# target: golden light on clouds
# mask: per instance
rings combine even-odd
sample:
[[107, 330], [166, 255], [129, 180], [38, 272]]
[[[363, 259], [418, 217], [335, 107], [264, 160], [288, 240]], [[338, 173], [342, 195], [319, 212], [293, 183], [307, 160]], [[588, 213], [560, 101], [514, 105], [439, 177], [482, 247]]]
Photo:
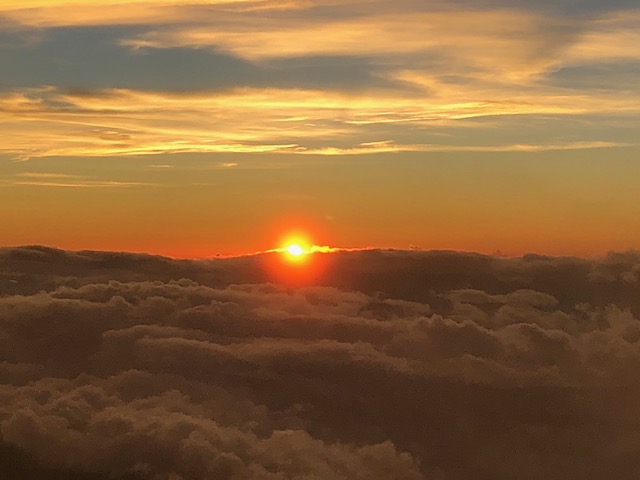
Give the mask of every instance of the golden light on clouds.
[[0, 4], [0, 13], [7, 18], [25, 26], [46, 27], [118, 25], [167, 24], [177, 22], [188, 22], [196, 20], [206, 8], [230, 9], [239, 10], [255, 8], [271, 3], [267, 0], [161, 0], [157, 1], [147, 0], [39, 0], [3, 0]]
[[618, 146], [621, 142], [585, 141], [544, 144], [450, 145], [435, 143], [398, 142], [385, 138], [344, 144], [346, 138], [370, 138], [366, 128], [397, 123], [405, 128], [421, 129], [445, 125], [454, 126], [452, 122], [480, 117], [498, 117], [535, 114], [566, 115], [613, 112], [634, 112], [635, 104], [608, 94], [595, 96], [573, 95], [524, 96], [501, 100], [460, 103], [457, 97], [425, 99], [423, 104], [404, 96], [366, 97], [309, 90], [247, 89], [232, 91], [176, 95], [118, 89], [85, 94], [75, 94], [48, 87], [19, 92], [0, 93], [0, 124], [6, 135], [0, 150], [20, 158], [63, 156], [150, 155], [165, 153], [196, 152], [229, 152], [233, 153], [272, 152], [328, 155], [415, 151], [487, 151], [579, 149]]
[[[449, 145], [421, 139], [423, 132], [443, 126], [469, 128], [474, 126], [459, 120], [527, 115], [585, 115], [634, 113], [640, 100], [638, 91], [574, 90], [540, 81], [563, 67], [583, 65], [592, 61], [640, 57], [637, 24], [639, 10], [602, 14], [585, 27], [579, 18], [552, 16], [540, 11], [509, 8], [464, 9], [440, 2], [426, 2], [431, 8], [414, 11], [411, 2], [400, 2], [397, 9], [389, 9], [384, 2], [372, 1], [355, 13], [347, 9], [342, 15], [312, 15], [318, 8], [342, 9], [340, 2], [198, 1], [39, 1], [28, 2], [6, 1], [0, 3], [0, 13], [22, 25], [124, 25], [142, 22], [148, 26], [142, 32], [120, 33], [116, 39], [124, 55], [142, 60], [159, 53], [182, 51], [221, 53], [249, 62], [257, 76], [274, 71], [273, 61], [354, 56], [372, 64], [371, 83], [360, 88], [282, 87], [275, 85], [213, 87], [178, 91], [132, 88], [64, 88], [46, 84], [0, 92], [0, 124], [7, 136], [0, 150], [17, 157], [139, 155], [192, 152], [273, 152], [329, 155], [416, 151], [492, 150], [490, 145]], [[544, 142], [493, 142], [497, 151], [554, 149], [617, 146], [625, 142], [596, 139], [556, 140]], [[384, 125], [405, 127], [414, 132], [412, 140], [398, 140], [396, 132], [381, 133]], [[46, 33], [29, 41], [47, 42]]]

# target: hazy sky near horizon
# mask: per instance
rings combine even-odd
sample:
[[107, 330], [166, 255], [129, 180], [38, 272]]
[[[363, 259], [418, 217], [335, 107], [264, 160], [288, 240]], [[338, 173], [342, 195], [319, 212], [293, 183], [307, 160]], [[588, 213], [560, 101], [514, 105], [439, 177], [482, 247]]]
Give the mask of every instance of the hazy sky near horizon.
[[275, 247], [282, 233], [292, 228], [307, 230], [315, 243], [348, 247], [423, 248], [586, 255], [640, 247], [640, 143], [640, 8], [635, 0], [569, 1], [293, 0], [191, 0], [0, 0], [0, 245], [43, 244], [64, 248], [143, 251], [177, 256], [204, 256], [253, 252]]

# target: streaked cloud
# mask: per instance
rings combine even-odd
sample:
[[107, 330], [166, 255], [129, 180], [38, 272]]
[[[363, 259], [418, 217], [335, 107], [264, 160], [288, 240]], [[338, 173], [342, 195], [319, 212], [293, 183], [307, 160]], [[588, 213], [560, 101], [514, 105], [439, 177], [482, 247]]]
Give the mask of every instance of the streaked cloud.
[[[17, 157], [66, 156], [151, 155], [186, 152], [364, 154], [385, 151], [529, 151], [616, 146], [634, 142], [613, 129], [603, 128], [595, 139], [590, 132], [582, 137], [504, 140], [514, 136], [506, 119], [524, 115], [555, 119], [581, 116], [588, 121], [602, 115], [627, 116], [629, 126], [637, 121], [638, 91], [634, 89], [635, 63], [640, 56], [637, 23], [640, 13], [623, 2], [606, 9], [585, 6], [586, 15], [569, 15], [542, 3], [539, 7], [522, 5], [421, 2], [402, 0], [392, 7], [381, 1], [347, 2], [320, 1], [304, 2], [235, 1], [207, 2], [172, 1], [123, 3], [118, 0], [106, 2], [39, 1], [28, 4], [10, 1], [0, 5], [10, 40], [23, 38], [25, 43], [0, 44], [0, 57], [10, 65], [0, 95], [0, 124], [8, 135], [0, 150]], [[486, 145], [466, 137], [476, 118], [495, 119], [492, 128], [485, 122]], [[436, 133], [451, 138], [451, 144], [436, 141]], [[617, 67], [615, 79], [607, 72], [613, 61]], [[570, 81], [578, 73], [589, 81]]]
[[[179, 94], [125, 90], [106, 90], [94, 92], [73, 92], [49, 87], [21, 92], [9, 92], [0, 96], [2, 111], [0, 122], [8, 135], [1, 149], [20, 158], [48, 156], [102, 156], [119, 154], [136, 155], [187, 152], [269, 152], [337, 154], [342, 153], [373, 153], [383, 151], [508, 151], [550, 150], [615, 147], [629, 142], [602, 140], [577, 140], [537, 145], [493, 143], [493, 145], [419, 143], [429, 128], [474, 128], [474, 124], [464, 121], [485, 117], [496, 118], [517, 115], [594, 115], [605, 112], [634, 112], [634, 105], [606, 94], [599, 97], [542, 95], [490, 102], [447, 103], [452, 98], [432, 99], [424, 98], [424, 104], [416, 104], [415, 98], [404, 96], [354, 96], [349, 94], [307, 90], [241, 89], [219, 92], [198, 92]], [[409, 141], [399, 143], [372, 129], [396, 124]]]
[[22, 186], [43, 187], [66, 188], [113, 188], [130, 187], [150, 186], [154, 185], [150, 183], [107, 180], [100, 180], [85, 176], [61, 173], [43, 172], [21, 172], [16, 174], [14, 179], [0, 179], [0, 186]]
[[85, 178], [79, 175], [67, 174], [59, 173], [37, 172], [23, 172], [16, 175], [20, 177], [39, 179], [72, 179]]
[[390, 141], [364, 143], [351, 148], [337, 148], [329, 147], [321, 149], [305, 149], [300, 147], [295, 149], [295, 153], [318, 155], [363, 155], [379, 153], [402, 152], [537, 152], [550, 151], [579, 150], [636, 146], [636, 144], [630, 144], [610, 142], [581, 142], [561, 144], [524, 144], [481, 146], [463, 146], [428, 144], [400, 145]]
[[[142, 0], [108, 0], [103, 2], [94, 0], [38, 0], [25, 2], [13, 0], [7, 0], [0, 3], [0, 14], [6, 18], [23, 25], [44, 28], [67, 26], [132, 25], [192, 21], [208, 8], [213, 7], [223, 9], [249, 10], [270, 4], [269, 0], [208, 0], [204, 2], [196, 0], [162, 0], [158, 1]], [[294, 2], [284, 2], [285, 5], [290, 5]]]
[[0, 185], [42, 187], [65, 188], [112, 188], [133, 187], [148, 186], [152, 184], [134, 182], [102, 181], [85, 180], [81, 181], [72, 181], [20, 180], [13, 181], [9, 180], [0, 180]]

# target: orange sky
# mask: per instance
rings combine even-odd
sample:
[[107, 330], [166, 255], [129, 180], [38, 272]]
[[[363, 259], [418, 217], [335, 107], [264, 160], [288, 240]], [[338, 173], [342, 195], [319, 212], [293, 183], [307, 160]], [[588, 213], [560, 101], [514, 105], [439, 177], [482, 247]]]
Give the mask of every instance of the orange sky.
[[[284, 169], [199, 171], [199, 184], [181, 182], [173, 169], [148, 169], [149, 160], [134, 160], [138, 167], [125, 172], [130, 179], [145, 175], [150, 185], [93, 188], [49, 186], [40, 178], [33, 184], [0, 187], [0, 215], [4, 218], [2, 236], [5, 245], [37, 243], [72, 249], [98, 249], [148, 252], [180, 257], [195, 257], [249, 253], [279, 247], [291, 231], [306, 233], [311, 243], [343, 247], [377, 247], [472, 250], [490, 253], [499, 250], [510, 256], [527, 252], [591, 255], [614, 249], [628, 249], [640, 244], [640, 195], [635, 185], [640, 169], [631, 157], [635, 152], [620, 150], [620, 160], [608, 160], [608, 151], [591, 160], [574, 159], [566, 153], [551, 161], [538, 154], [524, 154], [528, 161], [507, 154], [502, 160], [447, 158], [435, 160], [383, 158], [292, 165]], [[19, 167], [33, 169], [34, 164], [20, 163]], [[544, 170], [536, 162], [548, 162]], [[40, 163], [46, 168], [49, 160]]]

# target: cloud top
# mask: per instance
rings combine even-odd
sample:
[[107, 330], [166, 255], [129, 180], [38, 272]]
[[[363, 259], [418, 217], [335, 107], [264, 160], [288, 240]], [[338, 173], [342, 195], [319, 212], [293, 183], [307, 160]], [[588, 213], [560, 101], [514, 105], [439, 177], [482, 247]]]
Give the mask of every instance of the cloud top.
[[512, 478], [525, 472], [533, 478], [633, 478], [637, 469], [637, 408], [640, 325], [640, 257], [636, 252], [618, 253], [596, 260], [533, 256], [509, 258], [447, 252], [379, 251], [316, 253], [326, 263], [322, 278], [307, 286], [280, 284], [264, 266], [270, 254], [208, 261], [180, 261], [151, 256], [92, 252], [69, 252], [39, 247], [2, 249], [0, 313], [0, 431], [6, 455], [30, 454], [29, 460], [13, 463], [16, 474], [30, 470], [162, 479], [221, 478], [391, 478], [416, 479]]

